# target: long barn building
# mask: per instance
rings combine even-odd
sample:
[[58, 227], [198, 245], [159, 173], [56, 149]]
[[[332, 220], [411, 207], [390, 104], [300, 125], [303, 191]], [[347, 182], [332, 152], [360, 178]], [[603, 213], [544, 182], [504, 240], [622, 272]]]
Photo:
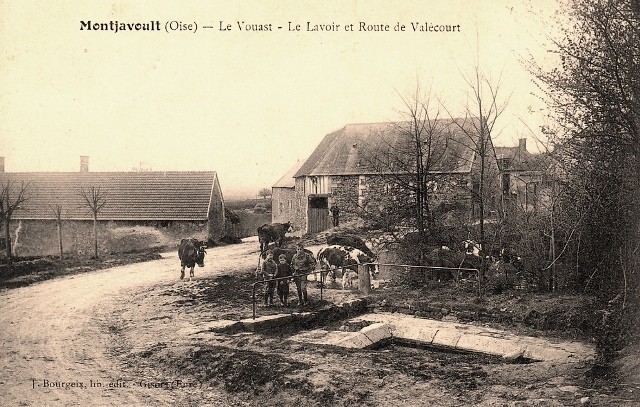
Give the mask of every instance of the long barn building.
[[[14, 255], [22, 256], [58, 254], [59, 248], [56, 208], [61, 210], [62, 243], [64, 252], [79, 253], [93, 253], [93, 215], [82, 195], [82, 191], [98, 190], [105, 203], [98, 213], [98, 241], [100, 253], [113, 253], [137, 250], [155, 246], [160, 247], [173, 247], [182, 237], [194, 237], [213, 244], [224, 236], [227, 228], [223, 195], [216, 171], [89, 172], [86, 161], [82, 161], [80, 172], [4, 172], [4, 160], [0, 161], [0, 190], [7, 191], [10, 203], [24, 187], [25, 200], [14, 212], [9, 225], [11, 244]], [[4, 225], [0, 225], [0, 246], [6, 248]], [[1, 250], [0, 256], [4, 256], [5, 250]]]

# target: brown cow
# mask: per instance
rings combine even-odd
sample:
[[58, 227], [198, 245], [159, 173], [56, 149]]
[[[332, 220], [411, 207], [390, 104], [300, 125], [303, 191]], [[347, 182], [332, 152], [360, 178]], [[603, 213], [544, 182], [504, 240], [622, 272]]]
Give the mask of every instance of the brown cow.
[[265, 224], [261, 226], [257, 229], [258, 236], [260, 244], [260, 251], [263, 252], [267, 249], [269, 242], [275, 242], [276, 246], [279, 247], [281, 246], [285, 236], [286, 232], [292, 232], [293, 230], [291, 222], [285, 223], [279, 223]]
[[182, 239], [179, 246], [178, 254], [181, 264], [181, 271], [180, 280], [184, 279], [185, 275], [185, 267], [190, 267], [190, 281], [194, 276], [194, 269], [196, 264], [200, 267], [204, 267], [204, 259], [206, 252], [206, 246], [200, 241], [196, 239]]
[[327, 236], [327, 245], [333, 245], [348, 246], [353, 248], [358, 249], [363, 252], [371, 258], [375, 258], [376, 256], [366, 244], [363, 239], [357, 236], [349, 234], [341, 234], [332, 234]]

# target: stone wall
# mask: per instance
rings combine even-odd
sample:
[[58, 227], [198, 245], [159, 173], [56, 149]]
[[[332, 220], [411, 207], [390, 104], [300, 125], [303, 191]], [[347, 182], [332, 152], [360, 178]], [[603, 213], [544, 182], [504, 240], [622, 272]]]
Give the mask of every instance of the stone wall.
[[294, 200], [293, 202], [294, 208], [293, 219], [290, 220], [293, 222], [294, 231], [293, 235], [300, 236], [307, 233], [307, 213], [308, 199], [306, 193], [305, 194], [304, 178], [302, 177], [295, 180]]
[[[98, 254], [129, 252], [155, 248], [171, 250], [177, 247], [181, 238], [195, 238], [206, 241], [207, 237], [207, 223], [185, 222], [142, 222], [98, 221]], [[59, 254], [59, 243], [56, 222], [51, 220], [23, 220], [11, 222], [11, 235], [14, 252], [16, 256], [42, 256]], [[94, 255], [93, 241], [93, 221], [66, 221], [62, 221], [62, 230], [63, 252], [89, 257]], [[5, 257], [5, 250], [1, 250], [0, 256]]]
[[207, 238], [203, 240], [212, 242], [220, 240], [226, 233], [225, 208], [221, 190], [218, 182], [216, 178], [213, 187], [208, 216], [209, 222], [208, 220]]
[[[364, 176], [356, 175], [330, 176], [330, 182], [331, 188], [328, 200], [329, 207], [335, 204], [340, 208], [340, 223], [358, 219], [361, 213], [360, 205], [367, 202], [376, 202], [383, 196], [387, 196], [391, 193], [389, 189], [390, 181], [379, 175], [373, 174]], [[431, 189], [432, 209], [446, 211], [454, 209], [468, 211], [471, 216], [471, 196], [472, 180], [470, 174], [454, 174], [440, 174], [428, 185]], [[296, 180], [295, 190], [289, 195], [274, 189], [274, 208], [273, 216], [274, 222], [292, 220], [298, 236], [307, 232], [307, 214], [308, 196], [304, 188], [304, 177]], [[294, 208], [289, 212], [285, 212], [286, 216], [278, 214], [278, 204], [286, 200], [291, 200]]]
[[[458, 209], [465, 208], [470, 212], [471, 206], [471, 179], [469, 174], [461, 174], [443, 174], [439, 175], [428, 182], [431, 209], [435, 211], [447, 211], [454, 207]], [[393, 189], [393, 182], [379, 175], [366, 175], [363, 181], [364, 186], [360, 186], [363, 195], [362, 202], [377, 202], [383, 197], [394, 194]], [[357, 201], [357, 196], [350, 199]]]
[[359, 176], [355, 175], [356, 176], [331, 176], [331, 195], [329, 199], [329, 207], [335, 204], [340, 210], [340, 222], [346, 222], [357, 219], [359, 215], [358, 198]]
[[293, 221], [296, 217], [296, 196], [294, 188], [272, 188], [272, 223], [285, 223], [289, 221]]

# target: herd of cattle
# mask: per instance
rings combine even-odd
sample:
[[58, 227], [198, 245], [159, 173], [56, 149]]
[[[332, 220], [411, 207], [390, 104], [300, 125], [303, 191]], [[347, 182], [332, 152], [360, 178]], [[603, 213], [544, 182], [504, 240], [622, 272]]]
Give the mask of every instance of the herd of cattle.
[[[343, 288], [350, 287], [357, 278], [357, 265], [376, 263], [377, 257], [361, 238], [353, 235], [335, 234], [327, 237], [327, 247], [320, 249], [316, 256], [317, 263], [322, 271], [334, 282], [341, 272], [342, 284]], [[472, 240], [462, 241], [462, 258], [459, 252], [451, 250], [445, 246], [434, 250], [430, 253], [429, 260], [431, 266], [454, 269], [463, 267], [476, 268], [479, 262], [472, 259], [480, 259], [481, 253], [481, 246]], [[292, 222], [265, 224], [257, 229], [261, 255], [259, 261], [263, 261], [268, 251], [272, 252], [276, 259], [285, 254], [288, 264], [296, 252], [295, 248], [282, 247], [286, 233], [292, 232]], [[206, 246], [203, 242], [196, 239], [182, 239], [179, 246], [178, 253], [181, 265], [181, 281], [185, 276], [185, 268], [190, 268], [190, 279], [194, 277], [194, 269], [196, 264], [203, 268], [206, 251]], [[509, 252], [504, 248], [486, 257], [488, 263], [495, 267], [508, 263], [518, 270], [522, 267], [521, 258]], [[447, 279], [454, 278], [458, 275], [448, 270], [440, 271], [436, 273], [438, 279]], [[373, 266], [369, 268], [371, 274], [377, 269]], [[304, 250], [313, 255], [312, 251]]]

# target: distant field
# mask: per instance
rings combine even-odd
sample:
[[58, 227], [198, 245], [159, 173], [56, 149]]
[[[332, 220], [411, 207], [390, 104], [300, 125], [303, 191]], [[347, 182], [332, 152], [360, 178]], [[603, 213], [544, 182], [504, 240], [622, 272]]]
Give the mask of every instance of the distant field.
[[269, 209], [270, 211], [271, 207], [271, 199], [253, 198], [252, 199], [238, 200], [225, 200], [225, 204], [228, 209], [235, 211], [246, 209], [253, 209], [257, 205], [262, 205]]
[[239, 233], [241, 238], [257, 235], [257, 228], [262, 225], [266, 223], [271, 223], [271, 213], [256, 213], [251, 209], [244, 209], [240, 210], [233, 210], [240, 218]]

